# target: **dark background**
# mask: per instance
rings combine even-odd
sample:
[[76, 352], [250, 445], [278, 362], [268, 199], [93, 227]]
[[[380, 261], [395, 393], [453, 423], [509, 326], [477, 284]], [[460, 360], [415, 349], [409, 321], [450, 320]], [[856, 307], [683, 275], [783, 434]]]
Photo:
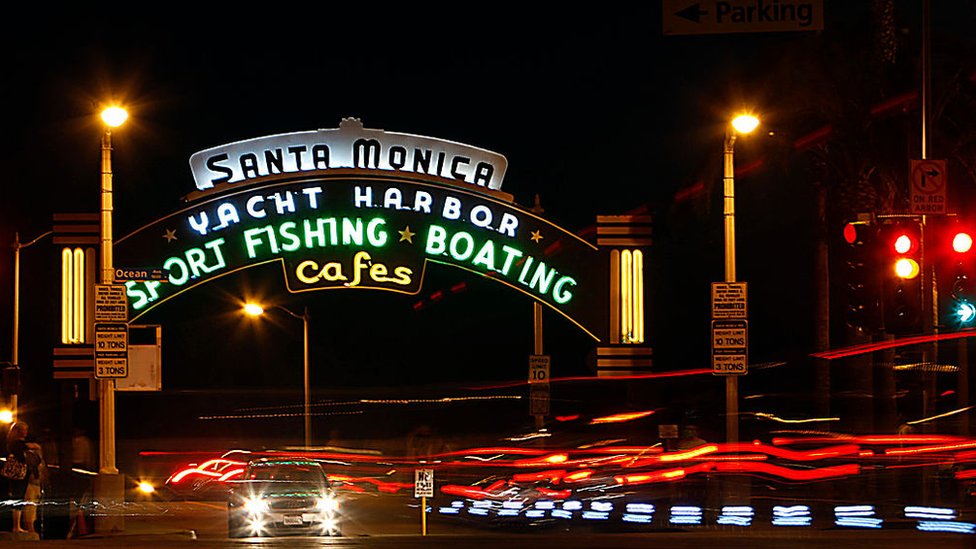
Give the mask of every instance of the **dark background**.
[[[765, 74], [792, 49], [869, 48], [869, 2], [826, 1], [826, 30], [813, 32], [662, 36], [660, 5], [542, 10], [422, 5], [358, 9], [296, 4], [193, 9], [144, 16], [63, 14], [9, 25], [1, 36], [4, 116], [0, 181], [0, 243], [12, 242], [16, 230], [24, 242], [49, 229], [54, 212], [96, 212], [98, 207], [99, 103], [114, 98], [129, 106], [130, 122], [113, 134], [116, 238], [176, 209], [193, 185], [187, 162], [193, 152], [238, 140], [278, 133], [336, 127], [342, 117], [360, 117], [366, 126], [457, 141], [505, 154], [510, 164], [503, 188], [527, 208], [539, 194], [546, 218], [572, 231], [584, 231], [600, 215], [645, 211], [655, 215], [655, 242], [648, 265], [650, 340], [657, 371], [708, 368], [709, 282], [722, 279], [721, 161], [725, 123], [733, 109], [753, 108], [764, 117], [766, 131], [786, 129], [786, 138], [763, 134], [736, 143], [739, 166], [789, 148], [789, 141], [823, 124], [808, 112], [796, 113], [785, 83]], [[288, 296], [276, 266], [254, 268], [165, 303], [144, 321], [163, 324], [164, 389], [172, 394], [238, 388], [280, 390], [301, 387], [301, 325], [286, 316], [261, 325], [240, 318], [236, 303], [242, 293], [259, 294], [297, 310], [308, 304], [312, 315], [312, 382], [317, 390], [522, 380], [532, 348], [532, 303], [525, 296], [462, 271], [432, 265], [418, 297], [352, 291]], [[750, 282], [751, 362], [798, 360], [814, 351], [813, 286], [814, 194], [806, 178], [768, 165], [737, 178], [738, 279]], [[22, 251], [20, 363], [25, 372], [24, 409], [42, 418], [51, 413], [51, 348], [57, 336], [57, 261], [49, 240]], [[556, 314], [545, 313], [545, 351], [553, 356], [553, 377], [590, 375], [594, 342]], [[932, 13], [936, 34], [944, 39], [972, 26], [973, 8], [964, 2], [938, 2]], [[10, 334], [12, 252], [0, 255], [0, 334]], [[917, 50], [920, 2], [894, 2], [908, 53]], [[416, 311], [414, 303], [463, 279], [468, 290]], [[9, 357], [9, 339], [0, 338], [0, 360]]]

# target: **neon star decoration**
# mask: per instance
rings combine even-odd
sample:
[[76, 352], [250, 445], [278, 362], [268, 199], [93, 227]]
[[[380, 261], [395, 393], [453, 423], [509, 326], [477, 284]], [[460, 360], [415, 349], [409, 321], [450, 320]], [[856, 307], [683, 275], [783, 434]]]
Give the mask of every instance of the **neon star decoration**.
[[176, 231], [172, 229], [167, 229], [162, 237], [163, 238], [167, 240], [167, 243], [171, 243], [172, 241], [177, 240]]
[[398, 232], [400, 235], [400, 242], [406, 241], [412, 244], [413, 243], [412, 238], [417, 234], [411, 231], [409, 225], [403, 230]]
[[531, 236], [530, 238], [533, 242], [538, 243], [544, 238], [541, 234], [541, 230], [531, 231]]

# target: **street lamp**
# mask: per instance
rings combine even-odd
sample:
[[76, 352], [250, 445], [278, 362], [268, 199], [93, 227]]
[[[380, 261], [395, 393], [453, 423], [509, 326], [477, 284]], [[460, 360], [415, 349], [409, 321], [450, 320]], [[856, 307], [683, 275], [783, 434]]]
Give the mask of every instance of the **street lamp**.
[[[750, 114], [740, 114], [733, 119], [726, 131], [724, 147], [724, 192], [725, 282], [736, 282], [735, 219], [734, 186], [734, 144], [737, 136], [751, 133], [759, 124], [759, 119]], [[729, 374], [726, 378], [726, 433], [728, 442], [737, 442], [739, 426], [738, 413], [738, 376]]]
[[[19, 242], [19, 233], [15, 232], [13, 245], [14, 255], [13, 290], [13, 311], [12, 334], [11, 357], [11, 367], [15, 373], [15, 375], [19, 373], [19, 331], [20, 303], [20, 250], [31, 246], [39, 241], [43, 238], [53, 233], [53, 231], [47, 231], [34, 239], [26, 243]], [[16, 421], [18, 406], [18, 397], [17, 393], [12, 393], [9, 405], [12, 416], [12, 421]]]
[[[304, 435], [304, 445], [306, 449], [310, 448], [311, 434], [310, 395], [309, 358], [309, 319], [310, 317], [307, 305], [303, 310], [303, 314], [299, 315], [284, 307], [276, 304], [274, 307], [303, 322], [303, 375], [304, 379], [303, 390], [304, 394], [303, 403]], [[249, 316], [256, 317], [261, 316], [265, 311], [264, 306], [252, 302], [244, 303], [243, 312]]]
[[[101, 117], [105, 126], [101, 140], [101, 177], [100, 270], [99, 283], [104, 284], [114, 284], [112, 217], [113, 209], [113, 201], [111, 147], [111, 129], [121, 126], [128, 118], [128, 114], [123, 108], [113, 105], [102, 110]], [[115, 433], [115, 389], [114, 380], [106, 378], [99, 380], [100, 453], [99, 473], [117, 475]]]

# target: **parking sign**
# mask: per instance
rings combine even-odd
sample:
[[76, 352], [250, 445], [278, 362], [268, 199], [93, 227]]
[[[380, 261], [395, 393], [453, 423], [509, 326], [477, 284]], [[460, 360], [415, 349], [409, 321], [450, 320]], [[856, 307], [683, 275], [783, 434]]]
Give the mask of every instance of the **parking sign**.
[[415, 469], [415, 476], [414, 497], [434, 497], [434, 473], [433, 469]]

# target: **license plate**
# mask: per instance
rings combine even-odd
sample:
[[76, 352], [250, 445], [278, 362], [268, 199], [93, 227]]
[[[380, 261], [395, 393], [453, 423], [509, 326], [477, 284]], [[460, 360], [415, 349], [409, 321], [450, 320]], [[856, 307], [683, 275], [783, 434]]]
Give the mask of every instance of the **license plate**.
[[303, 523], [301, 515], [284, 515], [283, 520], [283, 524], [287, 526], [300, 525]]

